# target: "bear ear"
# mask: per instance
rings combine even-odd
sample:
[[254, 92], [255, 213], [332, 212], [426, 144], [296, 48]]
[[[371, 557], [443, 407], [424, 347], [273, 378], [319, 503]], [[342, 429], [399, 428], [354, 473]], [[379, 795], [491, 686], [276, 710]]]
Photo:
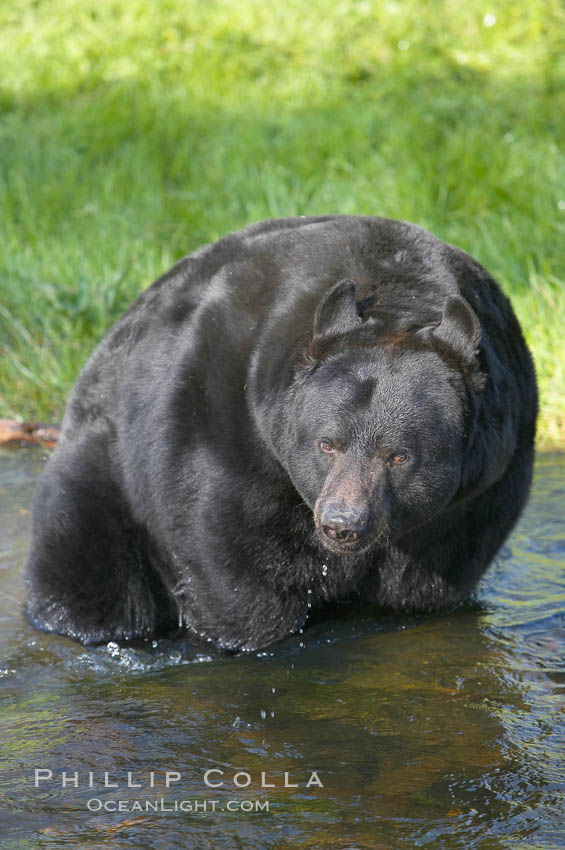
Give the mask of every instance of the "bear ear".
[[344, 333], [357, 327], [363, 322], [359, 315], [355, 297], [355, 284], [349, 279], [344, 279], [332, 286], [318, 304], [314, 318], [313, 348], [324, 338]]
[[455, 352], [464, 362], [469, 363], [475, 359], [481, 338], [481, 329], [477, 315], [465, 299], [459, 296], [449, 296], [443, 308], [441, 323], [434, 328], [432, 335], [442, 345]]

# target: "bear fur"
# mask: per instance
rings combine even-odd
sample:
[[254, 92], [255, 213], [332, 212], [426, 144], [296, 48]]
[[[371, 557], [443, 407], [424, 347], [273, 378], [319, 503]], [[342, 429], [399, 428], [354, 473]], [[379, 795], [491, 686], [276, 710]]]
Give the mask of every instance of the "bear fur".
[[28, 614], [35, 626], [89, 643], [186, 631], [225, 649], [260, 649], [304, 627], [312, 613], [322, 616], [337, 601], [400, 611], [432, 611], [456, 605], [468, 594], [497, 552], [523, 510], [531, 482], [537, 400], [534, 366], [510, 303], [487, 272], [469, 256], [410, 223], [372, 217], [328, 216], [265, 221], [248, 227], [188, 256], [150, 287], [109, 331], [84, 367], [69, 398], [59, 443], [37, 484], [28, 570]]

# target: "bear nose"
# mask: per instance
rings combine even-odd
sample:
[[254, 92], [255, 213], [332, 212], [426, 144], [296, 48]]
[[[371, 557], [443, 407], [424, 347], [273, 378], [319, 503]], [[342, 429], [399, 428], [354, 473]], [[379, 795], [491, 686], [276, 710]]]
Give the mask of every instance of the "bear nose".
[[324, 513], [321, 524], [324, 535], [333, 541], [340, 543], [352, 543], [357, 541], [360, 535], [361, 530], [359, 521], [353, 516], [342, 511], [334, 509], [330, 506]]

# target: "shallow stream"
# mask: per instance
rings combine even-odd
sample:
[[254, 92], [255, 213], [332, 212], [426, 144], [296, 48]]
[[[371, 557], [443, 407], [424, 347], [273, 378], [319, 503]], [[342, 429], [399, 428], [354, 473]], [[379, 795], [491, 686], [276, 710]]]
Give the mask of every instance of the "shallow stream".
[[565, 844], [565, 455], [538, 456], [534, 492], [523, 519], [467, 606], [440, 616], [412, 618], [355, 618], [323, 623], [263, 653], [225, 657], [184, 641], [160, 641], [85, 648], [68, 639], [35, 631], [23, 616], [23, 566], [29, 539], [31, 491], [46, 457], [39, 449], [0, 452], [0, 831], [3, 850], [50, 847], [277, 850], [281, 848], [320, 850], [392, 850], [415, 847], [556, 850]]

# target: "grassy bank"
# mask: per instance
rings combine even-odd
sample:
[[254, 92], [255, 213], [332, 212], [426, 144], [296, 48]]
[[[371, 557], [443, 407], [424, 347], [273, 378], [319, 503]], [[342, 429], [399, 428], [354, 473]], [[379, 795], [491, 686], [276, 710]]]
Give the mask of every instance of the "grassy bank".
[[180, 256], [230, 230], [264, 217], [331, 212], [373, 214], [413, 220], [477, 256], [510, 294], [536, 360], [542, 399], [540, 446], [547, 447], [565, 441], [565, 251], [565, 160], [557, 145], [565, 136], [565, 13], [558, 0], [448, 2], [297, 0], [208, 0], [3, 0], [0, 10], [0, 415], [59, 420], [69, 386], [95, 343], [132, 298]]

